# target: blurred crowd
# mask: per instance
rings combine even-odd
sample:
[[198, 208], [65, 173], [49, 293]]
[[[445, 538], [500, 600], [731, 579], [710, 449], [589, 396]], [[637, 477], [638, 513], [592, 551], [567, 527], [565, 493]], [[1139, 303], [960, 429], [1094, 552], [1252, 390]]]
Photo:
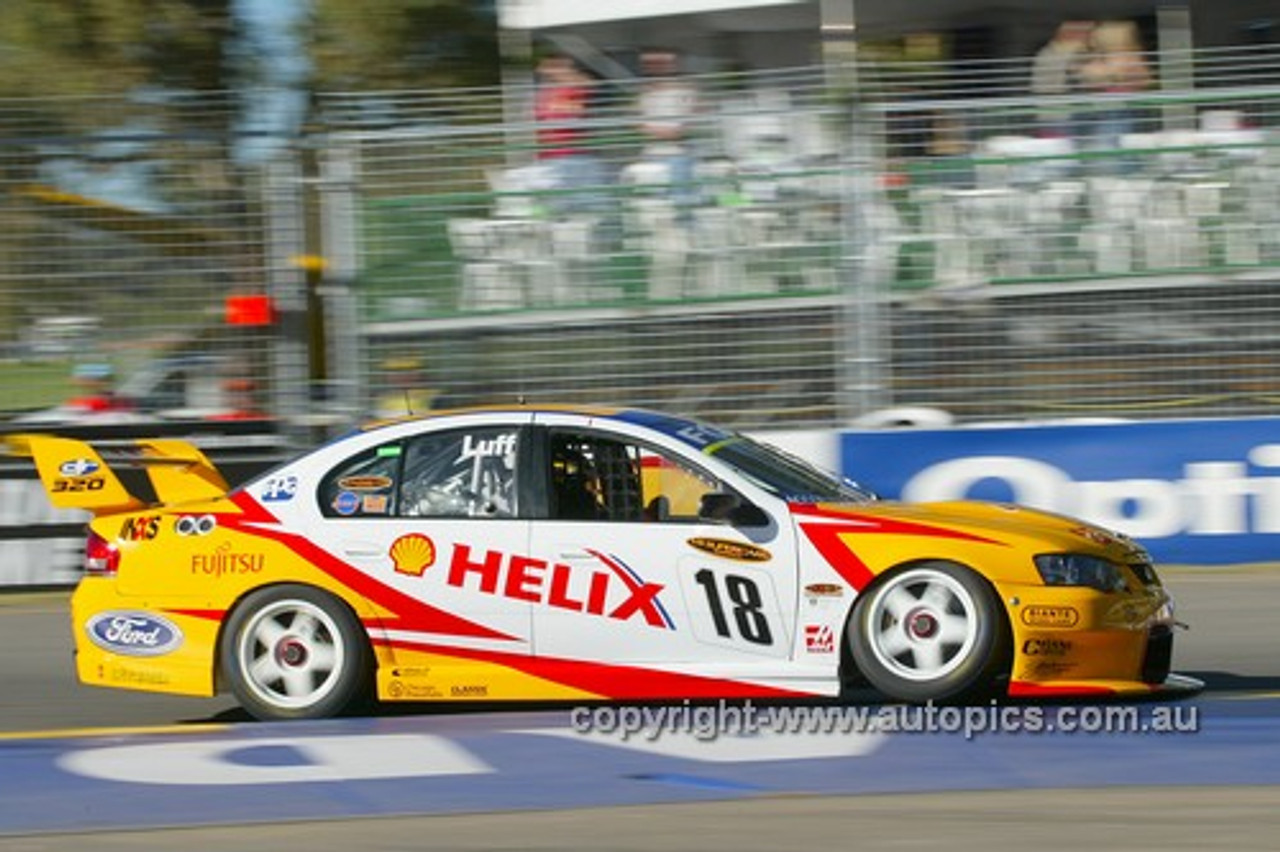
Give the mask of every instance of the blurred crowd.
[[[1039, 132], [1042, 136], [1074, 138], [1086, 149], [1114, 149], [1119, 147], [1122, 136], [1135, 131], [1136, 113], [1123, 99], [1151, 87], [1154, 81], [1137, 25], [1131, 21], [1107, 21], [1067, 20], [1060, 24], [1054, 35], [1036, 54], [1032, 67], [1031, 90], [1033, 94], [1050, 98], [1041, 108]], [[1076, 103], [1065, 102], [1067, 97], [1076, 98], [1082, 95], [1095, 96], [1115, 95], [1114, 102], [1082, 114]]]

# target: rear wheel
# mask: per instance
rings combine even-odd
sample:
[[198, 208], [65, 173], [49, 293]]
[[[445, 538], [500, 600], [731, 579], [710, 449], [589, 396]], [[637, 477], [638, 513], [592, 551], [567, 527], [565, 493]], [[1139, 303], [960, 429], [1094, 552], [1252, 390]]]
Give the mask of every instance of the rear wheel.
[[265, 588], [250, 594], [234, 611], [224, 631], [221, 652], [222, 666], [235, 697], [248, 712], [260, 719], [288, 719], [321, 718], [336, 715], [370, 693], [371, 655], [363, 628], [351, 610], [328, 593], [307, 586], [284, 585]]
[[914, 702], [954, 700], [971, 696], [990, 685], [1003, 661], [1008, 640], [998, 598], [991, 586], [970, 570], [948, 563], [926, 563], [892, 573], [858, 598], [847, 635], [857, 668], [875, 688], [892, 698]]

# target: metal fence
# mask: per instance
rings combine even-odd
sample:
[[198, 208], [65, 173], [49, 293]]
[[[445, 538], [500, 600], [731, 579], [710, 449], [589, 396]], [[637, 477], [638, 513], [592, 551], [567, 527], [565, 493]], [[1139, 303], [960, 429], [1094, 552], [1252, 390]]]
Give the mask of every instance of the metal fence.
[[[290, 218], [271, 208], [280, 202], [269, 186], [272, 170], [236, 166], [232, 138], [209, 127], [231, 111], [227, 100], [205, 98], [195, 102], [136, 103], [109, 99], [7, 101], [0, 104], [0, 383], [4, 412], [26, 423], [121, 421], [169, 417], [240, 417], [291, 409], [286, 373], [276, 363], [279, 320], [268, 296], [285, 296], [279, 248], [285, 238], [277, 224]], [[297, 184], [285, 182], [286, 200]]]
[[1272, 413], [1279, 396], [1276, 341], [1280, 312], [1280, 54], [1272, 47], [1149, 57], [1158, 84], [1136, 94], [1031, 95], [1028, 60], [963, 66], [894, 62], [692, 78], [698, 109], [680, 92], [651, 100], [650, 123], [683, 126], [680, 143], [653, 139], [642, 120], [640, 81], [593, 85], [585, 117], [536, 115], [539, 88], [319, 96], [313, 126], [260, 165], [244, 165], [241, 137], [191, 131], [190, 118], [211, 104], [152, 106], [148, 128], [87, 136], [53, 124], [36, 103], [0, 103], [0, 262], [4, 267], [0, 384], [8, 411], [47, 408], [75, 392], [76, 364], [103, 361], [175, 388], [173, 399], [136, 397], [139, 409], [238, 417], [243, 404], [288, 424], [329, 423], [453, 404], [515, 399], [638, 404], [713, 418], [743, 428], [839, 425], [884, 408], [929, 406], [963, 420], [1073, 416], [1154, 417]]
[[[418, 400], [436, 405], [516, 398], [638, 404], [718, 417], [737, 423], [818, 423], [838, 420], [850, 239], [847, 106], [830, 97], [822, 75], [810, 69], [781, 75], [698, 78], [698, 110], [678, 117], [686, 134], [679, 144], [647, 139], [635, 111], [638, 86], [617, 84], [595, 94], [588, 115], [569, 124], [533, 121], [534, 89], [508, 89], [508, 104], [485, 99], [455, 120], [337, 131], [326, 142], [327, 200], [340, 212], [329, 230], [357, 237], [331, 260], [350, 275], [350, 290], [359, 305], [363, 370], [348, 383], [373, 391], [358, 403], [388, 413], [415, 407], [400, 388], [426, 388]], [[355, 112], [347, 99], [321, 99], [322, 111], [340, 116]], [[394, 103], [402, 113], [422, 103]]]

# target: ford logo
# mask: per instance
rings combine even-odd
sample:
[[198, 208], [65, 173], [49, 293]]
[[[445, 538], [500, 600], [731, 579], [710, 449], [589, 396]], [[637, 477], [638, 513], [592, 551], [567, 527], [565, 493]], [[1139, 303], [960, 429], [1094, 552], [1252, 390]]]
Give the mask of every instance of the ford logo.
[[100, 465], [91, 459], [79, 458], [63, 462], [59, 467], [59, 473], [65, 477], [79, 477], [91, 475], [100, 469]]
[[174, 650], [181, 645], [183, 638], [182, 632], [175, 624], [160, 616], [141, 612], [114, 611], [95, 614], [86, 624], [87, 635], [96, 645], [105, 650], [129, 656], [159, 656]]

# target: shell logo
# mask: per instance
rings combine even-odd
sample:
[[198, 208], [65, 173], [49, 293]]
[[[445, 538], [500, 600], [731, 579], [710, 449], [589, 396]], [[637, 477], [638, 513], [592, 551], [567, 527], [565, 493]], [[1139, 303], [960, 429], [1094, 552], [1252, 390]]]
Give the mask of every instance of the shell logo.
[[422, 576], [426, 569], [435, 563], [436, 549], [431, 539], [422, 534], [414, 533], [401, 536], [391, 544], [389, 552], [396, 572], [417, 577]]

